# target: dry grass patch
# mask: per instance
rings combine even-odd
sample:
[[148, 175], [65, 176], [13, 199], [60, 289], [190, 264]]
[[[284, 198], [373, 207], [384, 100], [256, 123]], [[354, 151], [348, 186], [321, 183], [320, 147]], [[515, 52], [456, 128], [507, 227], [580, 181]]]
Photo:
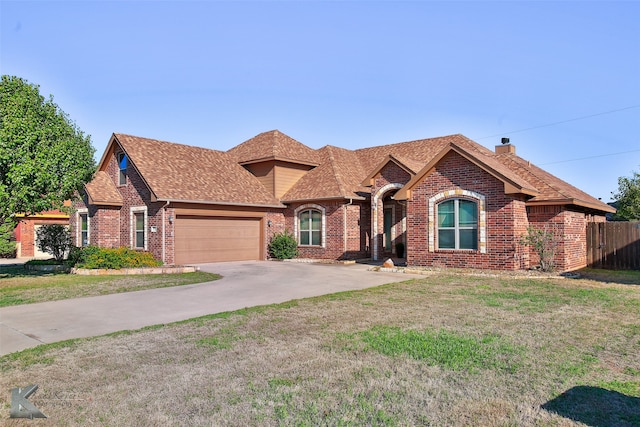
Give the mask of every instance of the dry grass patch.
[[165, 287], [180, 286], [217, 280], [221, 277], [215, 274], [198, 271], [193, 273], [173, 274], [143, 275], [84, 276], [62, 273], [49, 273], [24, 270], [23, 266], [13, 267], [0, 267], [0, 307], [82, 297], [102, 295]]
[[[409, 425], [512, 426], [639, 425], [640, 417], [640, 288], [581, 280], [546, 280], [464, 277], [444, 274], [404, 283], [216, 315], [159, 327], [32, 349], [0, 358], [1, 380], [5, 410], [0, 417], [8, 425], [21, 425], [21, 421], [7, 420], [9, 389], [37, 383], [41, 388], [30, 400], [49, 416], [48, 425], [188, 425], [405, 426]], [[590, 400], [598, 401], [598, 414], [584, 408]]]

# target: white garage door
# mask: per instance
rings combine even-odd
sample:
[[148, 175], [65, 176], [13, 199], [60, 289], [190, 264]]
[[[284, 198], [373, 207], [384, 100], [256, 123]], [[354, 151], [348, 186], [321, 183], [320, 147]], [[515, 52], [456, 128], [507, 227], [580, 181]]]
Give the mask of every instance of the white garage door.
[[175, 224], [175, 252], [176, 264], [250, 260], [260, 260], [260, 246], [261, 242], [260, 223], [260, 218], [195, 217], [189, 216], [177, 216]]

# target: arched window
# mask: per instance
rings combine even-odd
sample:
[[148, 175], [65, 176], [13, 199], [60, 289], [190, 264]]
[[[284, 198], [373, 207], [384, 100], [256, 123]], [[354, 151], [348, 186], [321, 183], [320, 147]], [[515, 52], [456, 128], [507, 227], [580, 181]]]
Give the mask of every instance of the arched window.
[[306, 209], [299, 212], [298, 216], [299, 224], [299, 245], [304, 246], [321, 246], [323, 241], [322, 236], [322, 212], [315, 209]]
[[470, 200], [454, 198], [456, 199], [448, 199], [438, 203], [437, 207], [438, 249], [457, 249], [478, 250], [478, 206], [476, 202]]

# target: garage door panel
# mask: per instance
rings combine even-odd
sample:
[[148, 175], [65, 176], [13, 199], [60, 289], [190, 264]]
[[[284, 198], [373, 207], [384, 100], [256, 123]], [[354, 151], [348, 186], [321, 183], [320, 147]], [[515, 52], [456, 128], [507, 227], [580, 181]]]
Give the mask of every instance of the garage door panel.
[[177, 264], [247, 260], [255, 260], [260, 259], [260, 218], [228, 218], [206, 217], [185, 217], [177, 216], [175, 227], [176, 244], [175, 251]]

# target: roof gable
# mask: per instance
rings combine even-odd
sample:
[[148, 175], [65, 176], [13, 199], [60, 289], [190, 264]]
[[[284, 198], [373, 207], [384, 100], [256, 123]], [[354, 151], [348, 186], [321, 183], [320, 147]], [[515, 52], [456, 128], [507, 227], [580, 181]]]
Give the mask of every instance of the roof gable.
[[405, 200], [409, 198], [411, 190], [420, 182], [433, 172], [438, 163], [450, 152], [455, 152], [504, 183], [505, 189], [505, 193], [520, 193], [530, 195], [538, 195], [537, 189], [492, 157], [487, 155], [481, 151], [473, 151], [466, 149], [455, 143], [450, 142], [425, 165], [403, 188], [398, 191], [394, 197], [399, 200]]
[[366, 186], [373, 186], [373, 181], [378, 174], [381, 173], [385, 166], [392, 162], [410, 175], [412, 178], [424, 165], [424, 163], [416, 161], [412, 159], [403, 158], [397, 155], [389, 154], [386, 158], [377, 165], [367, 176], [362, 182], [361, 185]]

